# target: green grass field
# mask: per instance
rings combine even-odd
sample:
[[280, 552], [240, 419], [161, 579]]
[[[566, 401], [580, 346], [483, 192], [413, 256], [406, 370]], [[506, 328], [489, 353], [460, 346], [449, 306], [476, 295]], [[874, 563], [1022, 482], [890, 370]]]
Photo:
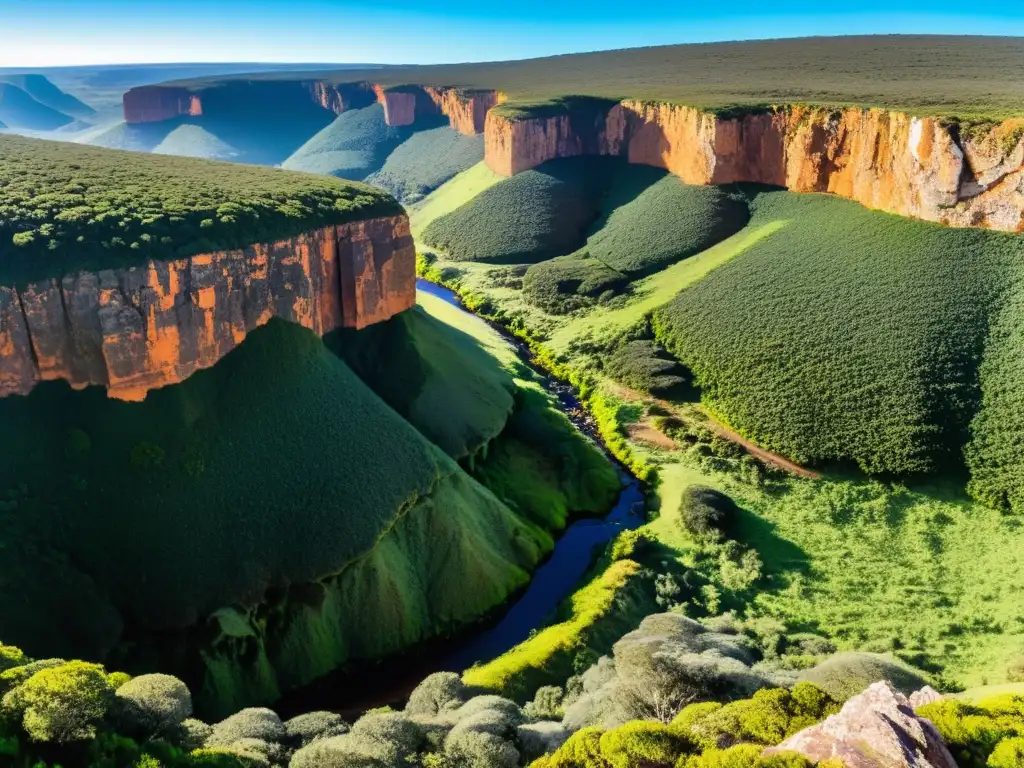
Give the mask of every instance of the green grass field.
[[7, 284], [55, 276], [78, 269], [100, 269], [136, 265], [152, 258], [178, 258], [206, 251], [237, 247], [293, 236], [326, 225], [375, 216], [392, 215], [402, 210], [392, 198], [380, 190], [327, 178], [235, 164], [217, 164], [199, 160], [109, 151], [76, 145], [5, 136], [0, 138], [0, 282]]
[[[318, 76], [335, 83], [367, 81], [391, 85], [412, 83], [498, 89], [521, 103], [540, 103], [571, 94], [617, 99], [630, 98], [676, 102], [716, 110], [738, 105], [760, 105], [798, 102], [836, 105], [857, 104], [902, 109], [921, 115], [999, 118], [1024, 114], [1024, 45], [1020, 38], [885, 35], [881, 36], [808, 38], [666, 46], [568, 55], [521, 61], [336, 72], [305, 73], [302, 77]], [[178, 82], [196, 90], [207, 89], [230, 78], [212, 78]], [[246, 75], [246, 79], [286, 80], [300, 77], [294, 74], [278, 73], [266, 75]]]
[[[514, 269], [447, 259], [442, 251], [429, 267], [486, 311], [535, 341], [537, 351], [587, 387], [599, 422], [635, 464], [657, 469], [660, 516], [646, 527], [660, 546], [639, 561], [658, 572], [691, 569], [709, 579], [713, 593], [698, 592], [688, 611], [732, 610], [765, 626], [826, 635], [842, 650], [891, 653], [934, 674], [946, 686], [1003, 683], [1024, 651], [1024, 615], [1018, 610], [1023, 549], [1016, 519], [968, 498], [962, 452], [965, 447], [974, 495], [990, 504], [1019, 502], [1022, 458], [1012, 434], [1019, 430], [1016, 361], [1020, 321], [1020, 239], [996, 233], [953, 230], [881, 214], [832, 197], [749, 190], [753, 218], [743, 229], [711, 247], [634, 283], [627, 295], [564, 315], [548, 313], [528, 301]], [[657, 425], [662, 406], [644, 395], [630, 394], [609, 377], [608, 356], [652, 315], [659, 319], [663, 338], [702, 379], [702, 401], [758, 440], [715, 396], [719, 390], [749, 393], [745, 413], [799, 435], [804, 429], [815, 445], [861, 445], [896, 469], [943, 468], [938, 480], [870, 480], [853, 468], [831, 471], [824, 480], [764, 478], [764, 471], [744, 472], [732, 448], [725, 459], [681, 443], [671, 451], [630, 435], [633, 427]], [[727, 491], [744, 509], [735, 534], [743, 546], [757, 549], [763, 574], [754, 587], [738, 587], [721, 562], [679, 525], [681, 497], [695, 483]], [[485, 670], [501, 683], [561, 657], [555, 645], [543, 652], [540, 635]], [[471, 179], [457, 177], [434, 193], [447, 206], [473, 198]], [[793, 395], [781, 408], [772, 400], [784, 391]], [[716, 361], [714, 371], [704, 365], [706, 353]]]

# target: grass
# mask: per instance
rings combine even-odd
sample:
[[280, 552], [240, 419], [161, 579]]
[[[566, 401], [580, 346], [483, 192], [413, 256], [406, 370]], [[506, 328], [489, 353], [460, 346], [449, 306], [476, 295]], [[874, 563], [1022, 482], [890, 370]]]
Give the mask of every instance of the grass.
[[368, 183], [385, 189], [406, 205], [414, 204], [455, 175], [464, 171], [482, 161], [484, 152], [483, 136], [465, 136], [446, 126], [416, 132], [390, 154], [382, 167], [364, 180]]
[[984, 354], [989, 325], [1024, 258], [1024, 241], [1013, 235], [947, 228], [869, 211], [855, 204], [829, 196], [772, 192], [755, 194], [753, 227], [786, 220], [785, 227], [750, 247], [736, 259], [687, 290], [655, 316], [661, 341], [694, 372], [706, 403], [731, 426], [764, 447], [804, 463], [855, 462], [866, 472], [908, 475], [962, 467], [962, 450], [970, 435], [970, 424], [979, 408], [978, 364]]
[[149, 259], [169, 259], [285, 238], [328, 225], [375, 216], [398, 214], [401, 209], [387, 193], [367, 187], [321, 177], [248, 166], [102, 150], [76, 145], [0, 136], [0, 278], [5, 284], [61, 275], [75, 270], [114, 268], [143, 264]]
[[[1024, 648], [1024, 617], [1019, 608], [1023, 550], [1019, 520], [971, 501], [963, 491], [963, 472], [946, 472], [941, 482], [871, 480], [856, 471], [828, 473], [823, 480], [743, 474], [732, 468], [734, 461], [707, 460], [684, 446], [670, 452], [627, 436], [628, 425], [649, 420], [654, 401], [626, 397], [601, 368], [610, 341], [641, 325], [652, 313], [680, 312], [675, 330], [722, 356], [722, 374], [750, 381], [750, 411], [763, 419], [772, 414], [770, 374], [808, 397], [834, 398], [856, 420], [926, 418], [986, 451], [998, 482], [1013, 487], [1021, 465], [1014, 439], [1016, 404], [1013, 352], [1017, 347], [1019, 241], [1012, 236], [950, 230], [869, 211], [835, 198], [770, 192], [753, 198], [754, 217], [743, 230], [710, 248], [636, 282], [629, 293], [610, 304], [585, 307], [570, 315], [550, 315], [527, 302], [513, 270], [440, 258], [431, 266], [470, 300], [532, 342], [536, 353], [588, 388], [587, 402], [619, 454], [657, 470], [660, 515], [644, 528], [660, 545], [640, 563], [657, 571], [693, 569], [715, 586], [718, 611], [730, 609], [762, 623], [779, 622], [787, 631], [824, 633], [844, 651], [887, 653], [930, 672], [947, 687], [1002, 683]], [[707, 485], [729, 493], [743, 508], [736, 538], [757, 551], [764, 566], [755, 588], [736, 592], [724, 583], [720, 563], [678, 525], [680, 498], [691, 484]], [[502, 658], [522, 660], [507, 669], [544, 669], [545, 653], [526, 653], [536, 638]], [[930, 408], [901, 410], [874, 398], [901, 398], [914, 391]], [[434, 195], [463, 201], [472, 190], [457, 177]], [[772, 342], [753, 364], [744, 351], [759, 338]], [[707, 595], [698, 594], [689, 611], [708, 611]], [[828, 440], [833, 423], [823, 421], [815, 437]], [[849, 372], [833, 379], [821, 378], [835, 364]], [[782, 412], [786, 424], [801, 424], [792, 408]], [[737, 328], [736, 336], [714, 336], [724, 327]], [[853, 374], [859, 370], [872, 386], [865, 388]], [[971, 411], [980, 403], [988, 423]], [[964, 442], [954, 443], [952, 460]]]
[[[398, 67], [380, 70], [304, 73], [301, 78], [316, 77], [335, 83], [366, 81], [388, 84], [442, 85], [501, 90], [521, 105], [544, 104], [571, 94], [616, 99], [629, 98], [680, 103], [713, 110], [790, 103], [882, 106], [924, 115], [1001, 118], [1024, 115], [1024, 43], [1020, 38], [996, 37], [887, 35], [879, 36], [806, 38], [665, 46], [558, 56], [521, 61], [414, 67]], [[226, 77], [184, 81], [185, 86], [200, 90], [225, 82]], [[294, 74], [246, 75], [246, 79], [288, 80], [300, 77]]]
[[611, 564], [588, 584], [580, 588], [567, 602], [565, 619], [541, 630], [537, 634], [491, 662], [471, 668], [464, 673], [463, 680], [468, 685], [480, 687], [523, 702], [541, 685], [563, 683], [574, 671], [574, 662], [578, 654], [589, 660], [596, 654], [608, 653], [616, 640], [638, 622], [644, 612], [641, 590], [636, 588], [642, 579], [639, 563], [629, 560], [620, 560]]
[[609, 181], [613, 164], [605, 159], [571, 158], [552, 161], [503, 181], [482, 192], [447, 215], [437, 218], [422, 230], [422, 239], [426, 245], [443, 250], [450, 259], [497, 264], [534, 263], [574, 251], [582, 244], [586, 230], [598, 214], [598, 202]]
[[281, 166], [287, 169], [328, 175], [358, 181], [381, 169], [391, 152], [412, 135], [411, 127], [390, 127], [385, 123], [383, 105], [375, 104], [370, 106], [345, 112], [298, 148]]
[[434, 221], [454, 211], [484, 191], [507, 178], [494, 173], [485, 163], [481, 162], [457, 175], [410, 210], [410, 221], [414, 236], [420, 240], [423, 230]]

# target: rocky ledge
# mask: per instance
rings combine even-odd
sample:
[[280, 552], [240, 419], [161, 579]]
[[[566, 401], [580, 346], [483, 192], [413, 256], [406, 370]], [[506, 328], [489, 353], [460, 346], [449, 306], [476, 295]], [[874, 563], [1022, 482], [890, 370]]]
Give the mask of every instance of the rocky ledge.
[[33, 283], [22, 289], [0, 286], [0, 396], [29, 393], [40, 381], [64, 379], [77, 389], [92, 385], [105, 386], [110, 397], [140, 401], [152, 389], [182, 381], [196, 371], [211, 366], [244, 340], [247, 333], [276, 316], [323, 334], [338, 327], [361, 328], [387, 319], [415, 304], [415, 252], [406, 215], [335, 225], [289, 239], [170, 261], [152, 261], [137, 267], [85, 272]]
[[497, 173], [510, 176], [556, 158], [591, 154], [627, 157], [629, 162], [665, 168], [690, 184], [764, 183], [800, 192], [831, 192], [875, 209], [954, 226], [1024, 231], [1024, 119], [1012, 119], [963, 137], [956, 127], [935, 118], [920, 118], [879, 109], [851, 108], [843, 110], [799, 106], [735, 117], [718, 116], [685, 106], [624, 100], [593, 121], [566, 115], [511, 119], [492, 110], [485, 125], [486, 163]]

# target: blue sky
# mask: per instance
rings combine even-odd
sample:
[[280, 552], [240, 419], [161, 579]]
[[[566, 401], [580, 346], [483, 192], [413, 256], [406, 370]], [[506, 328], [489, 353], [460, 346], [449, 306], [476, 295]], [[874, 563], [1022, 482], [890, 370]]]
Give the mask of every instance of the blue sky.
[[390, 0], [289, 0], [282, 2], [243, 0], [0, 0], [0, 66], [34, 66], [133, 62], [248, 61], [423, 63], [493, 60], [642, 45], [824, 34], [930, 33], [1024, 35], [1024, 0], [970, 3], [962, 0], [854, 0], [845, 4], [823, 3], [819, 0], [791, 0], [773, 4], [770, 0], [648, 0], [605, 2], [601, 0]]

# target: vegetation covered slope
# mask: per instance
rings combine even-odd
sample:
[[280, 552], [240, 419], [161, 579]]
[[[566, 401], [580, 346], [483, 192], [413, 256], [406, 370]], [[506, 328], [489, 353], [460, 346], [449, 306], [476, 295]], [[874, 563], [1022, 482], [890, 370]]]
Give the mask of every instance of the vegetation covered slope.
[[[517, 102], [541, 102], [573, 94], [617, 99], [630, 98], [675, 102], [715, 110], [737, 105], [760, 105], [798, 102], [875, 105], [910, 111], [916, 114], [1000, 118], [1024, 114], [1024, 42], [1019, 38], [887, 35], [881, 36], [806, 38], [664, 46], [559, 56], [520, 61], [337, 72], [306, 73], [303, 78], [317, 76], [336, 83], [366, 81], [388, 84], [412, 83], [498, 89]], [[223, 77], [179, 82], [198, 90], [217, 86]], [[295, 79], [294, 73], [254, 76], [269, 79]]]
[[385, 189], [405, 204], [413, 204], [454, 176], [481, 161], [484, 154], [484, 136], [465, 136], [446, 126], [416, 132], [392, 152], [379, 170], [364, 179], [368, 183]]
[[387, 193], [361, 185], [343, 183], [332, 179], [249, 166], [107, 151], [83, 146], [0, 136], [0, 282], [28, 280], [78, 269], [111, 268], [141, 263], [150, 258], [173, 258], [293, 236], [321, 226], [400, 212], [400, 208]]
[[0, 81], [10, 84], [22, 89], [38, 102], [52, 109], [65, 114], [77, 117], [88, 117], [96, 112], [90, 106], [74, 96], [63, 91], [43, 75], [37, 74], [8, 74], [0, 73]]
[[[215, 366], [134, 405], [107, 399], [98, 388], [75, 393], [62, 383], [43, 385], [27, 397], [0, 400], [7, 436], [3, 450], [3, 607], [5, 636], [42, 655], [80, 654], [103, 659], [120, 648], [136, 661], [156, 649], [147, 638], [152, 631], [183, 631], [220, 606], [272, 603], [285, 620], [280, 627], [261, 626], [272, 642], [250, 627], [251, 641], [237, 639], [247, 620], [221, 617], [221, 640], [208, 638], [206, 696], [220, 706], [273, 697], [281, 687], [330, 670], [348, 656], [372, 656], [398, 649], [489, 609], [520, 584], [551, 539], [498, 501], [386, 405], [309, 331], [276, 321], [259, 330]], [[318, 599], [301, 596], [304, 583]], [[350, 617], [374, 616], [370, 624]]]
[[283, 168], [329, 175], [352, 180], [361, 180], [380, 169], [392, 151], [412, 134], [412, 127], [390, 127], [385, 123], [383, 105], [375, 104], [368, 107], [346, 111], [306, 142], [284, 161]]
[[582, 244], [587, 229], [597, 216], [599, 202], [610, 181], [616, 162], [605, 158], [570, 158], [552, 161], [503, 181], [486, 190], [452, 212], [436, 219], [425, 228], [422, 236], [425, 244], [443, 250], [450, 259], [499, 264], [534, 263], [572, 252]]
[[13, 128], [38, 131], [51, 131], [73, 122], [73, 118], [39, 102], [24, 90], [15, 85], [0, 80], [0, 119]]
[[706, 249], [742, 228], [750, 218], [746, 201], [717, 187], [685, 185], [676, 177], [662, 170], [622, 163], [616, 169], [610, 185], [600, 204], [601, 217], [593, 226], [585, 245], [569, 256], [536, 264], [528, 269], [523, 280], [524, 292], [534, 303], [551, 311], [564, 311], [577, 306], [581, 298], [599, 296], [607, 291], [617, 291], [629, 283]]
[[682, 294], [656, 315], [665, 346], [694, 371], [707, 403], [730, 424], [764, 446], [802, 462], [855, 461], [867, 472], [907, 475], [959, 464], [971, 420], [979, 407], [978, 370], [990, 323], [1024, 257], [1024, 240], [1014, 235], [949, 229], [874, 213], [837, 198], [773, 192], [755, 196], [753, 225], [785, 220], [787, 224]]

